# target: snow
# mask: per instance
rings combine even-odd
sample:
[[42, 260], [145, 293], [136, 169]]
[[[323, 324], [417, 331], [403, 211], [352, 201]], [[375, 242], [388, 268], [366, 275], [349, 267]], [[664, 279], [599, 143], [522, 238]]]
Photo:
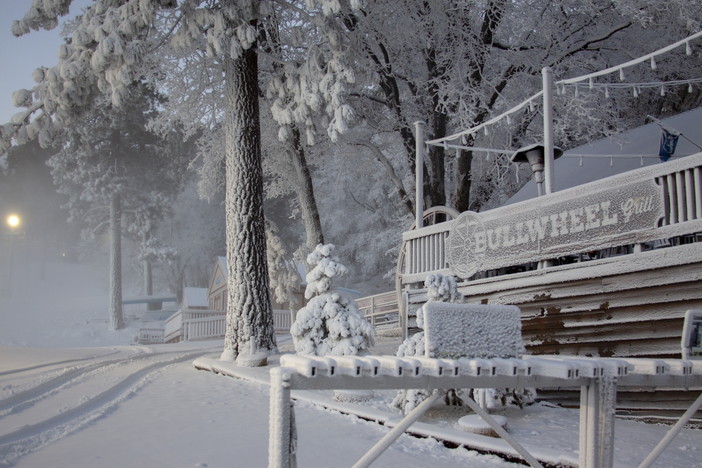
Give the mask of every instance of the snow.
[[[266, 368], [244, 368], [216, 359], [223, 346], [222, 340], [149, 346], [129, 345], [136, 330], [134, 322], [127, 321], [127, 329], [117, 332], [107, 330], [108, 301], [106, 268], [67, 264], [47, 264], [46, 280], [39, 280], [30, 262], [25, 275], [19, 270], [12, 298], [0, 297], [0, 467], [7, 463], [18, 467], [57, 466], [85, 467], [168, 466], [181, 467], [266, 466], [268, 458], [269, 402], [269, 371], [280, 359], [272, 355]], [[333, 401], [333, 392], [293, 390], [298, 437], [298, 466], [343, 467], [354, 463], [400, 420], [402, 415], [389, 406], [396, 391], [377, 391], [374, 399], [361, 405]], [[548, 460], [578, 461], [578, 411], [540, 403], [523, 409], [508, 406], [498, 412], [509, 420], [510, 433], [531, 451]], [[433, 438], [416, 438], [404, 435], [372, 466], [392, 468], [419, 466], [464, 467], [516, 467], [494, 455], [482, 455], [464, 448], [450, 449]], [[465, 407], [450, 407], [437, 403], [409, 432], [449, 440], [502, 453], [510, 450], [502, 440], [461, 432], [457, 421], [468, 413]], [[636, 467], [668, 428], [617, 419], [615, 466]], [[657, 466], [680, 467], [702, 467], [698, 452], [700, 430], [684, 429], [659, 461]], [[399, 342], [380, 336], [372, 352], [393, 355]], [[280, 351], [292, 352], [291, 335], [277, 336]], [[194, 368], [193, 360], [210, 362], [222, 375]], [[27, 437], [7, 445], [18, 430]], [[235, 370], [240, 379], [225, 375]]]
[[459, 304], [435, 302], [427, 302], [423, 308], [426, 357], [434, 357], [502, 358], [519, 357], [523, 354], [521, 331], [520, 310], [515, 306], [503, 306], [475, 304]]
[[207, 298], [208, 288], [185, 287], [183, 295], [184, 307], [209, 307], [208, 296]]

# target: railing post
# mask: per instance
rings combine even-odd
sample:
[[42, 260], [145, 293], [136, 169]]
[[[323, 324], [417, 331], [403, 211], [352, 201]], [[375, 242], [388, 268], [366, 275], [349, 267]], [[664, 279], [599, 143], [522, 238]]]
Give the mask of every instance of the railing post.
[[425, 148], [424, 137], [424, 132], [426, 125], [424, 122], [418, 121], [415, 122], [416, 134], [416, 207], [416, 229], [419, 229], [423, 227], [423, 218], [424, 204], [423, 200], [424, 196], [423, 191], [423, 157]]
[[614, 442], [614, 428], [616, 405], [616, 377], [604, 376], [590, 381], [590, 385], [581, 386], [579, 467], [584, 468], [611, 468], [613, 464]]

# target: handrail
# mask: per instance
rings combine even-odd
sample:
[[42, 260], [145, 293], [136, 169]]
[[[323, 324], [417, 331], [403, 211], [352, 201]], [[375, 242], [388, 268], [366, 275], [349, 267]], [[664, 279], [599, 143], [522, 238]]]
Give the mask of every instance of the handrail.
[[565, 256], [628, 245], [634, 245], [702, 232], [702, 152], [679, 160], [635, 170], [534, 199], [480, 213], [464, 212], [457, 219], [419, 229], [403, 232], [403, 239], [407, 244], [405, 268], [402, 279], [405, 284], [423, 281], [429, 273], [453, 274], [467, 280], [477, 272], [533, 263]]

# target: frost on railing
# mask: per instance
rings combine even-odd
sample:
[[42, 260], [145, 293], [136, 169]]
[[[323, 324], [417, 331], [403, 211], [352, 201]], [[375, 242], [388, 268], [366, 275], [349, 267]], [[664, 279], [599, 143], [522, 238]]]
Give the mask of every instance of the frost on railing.
[[702, 153], [667, 163], [639, 169], [527, 201], [479, 213], [465, 212], [451, 221], [403, 233], [406, 244], [405, 270], [401, 279], [405, 284], [423, 281], [427, 274], [438, 273], [469, 279], [478, 272], [495, 270], [598, 251], [689, 235], [702, 231]]
[[400, 326], [399, 310], [397, 299], [397, 295], [395, 291], [356, 299], [356, 304], [359, 310], [367, 321], [377, 328], [375, 329], [396, 328]]
[[[614, 447], [614, 420], [617, 386], [636, 386], [644, 388], [679, 387], [699, 387], [702, 383], [702, 361], [663, 359], [625, 359], [546, 356], [505, 359], [458, 359], [402, 358], [391, 356], [324, 356], [318, 357], [286, 354], [280, 357], [281, 367], [271, 368], [269, 467], [289, 467], [296, 431], [291, 409], [290, 392], [299, 389], [311, 390], [338, 389], [420, 389], [548, 387], [581, 388], [579, 466], [613, 467]], [[675, 426], [683, 425], [702, 403], [700, 397]], [[419, 416], [410, 413], [405, 419]], [[526, 459], [529, 454], [518, 452]], [[512, 445], [507, 436], [502, 436]], [[403, 420], [396, 427], [403, 426]]]

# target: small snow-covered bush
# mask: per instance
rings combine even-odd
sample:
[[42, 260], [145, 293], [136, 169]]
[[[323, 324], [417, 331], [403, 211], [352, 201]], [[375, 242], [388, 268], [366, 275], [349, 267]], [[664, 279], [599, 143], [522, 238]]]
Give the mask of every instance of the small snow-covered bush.
[[308, 263], [316, 266], [307, 275], [306, 299], [312, 298], [307, 305], [298, 311], [296, 319], [291, 328], [296, 353], [310, 355], [352, 355], [367, 354], [370, 347], [374, 344], [375, 330], [365, 319], [352, 300], [343, 293], [332, 290], [332, 278], [347, 272], [346, 267], [340, 263], [338, 257], [332, 256], [334, 246], [330, 244], [325, 245], [319, 244], [307, 259]]

